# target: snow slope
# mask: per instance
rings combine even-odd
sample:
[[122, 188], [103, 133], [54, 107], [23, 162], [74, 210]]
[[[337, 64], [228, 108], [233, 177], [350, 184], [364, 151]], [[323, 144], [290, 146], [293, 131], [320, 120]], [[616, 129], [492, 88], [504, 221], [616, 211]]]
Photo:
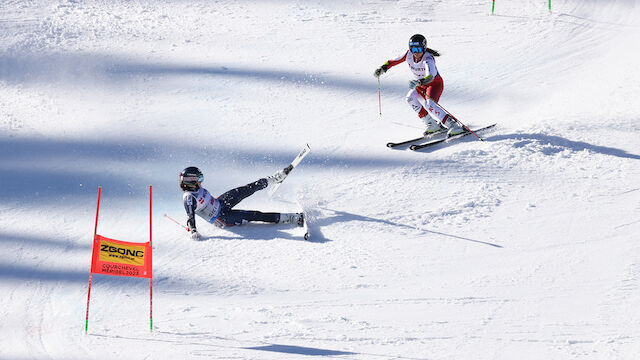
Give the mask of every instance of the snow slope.
[[[351, 359], [633, 359], [640, 353], [640, 244], [640, 151], [639, 52], [640, 12], [637, 0], [553, 0], [550, 14], [544, 1], [497, 1], [495, 15], [490, 15], [490, 1], [199, 1], [82, 1], [4, 0], [0, 10], [0, 359], [304, 359], [316, 357]], [[205, 185], [214, 195], [270, 174], [287, 165], [306, 142], [313, 150], [271, 199], [260, 193], [242, 202], [241, 207], [272, 211], [296, 211], [300, 202], [311, 212], [312, 241], [303, 241], [300, 228], [260, 224], [221, 230], [199, 221], [199, 230], [209, 238], [201, 243], [187, 240], [184, 230], [162, 217], [165, 213], [184, 222], [177, 172], [196, 164], [205, 172]], [[500, 124], [482, 143], [472, 138], [419, 153], [386, 149], [385, 142], [417, 136], [422, 126], [404, 100], [410, 71], [402, 64], [381, 77], [382, 117], [378, 113], [378, 82], [371, 76], [375, 67], [405, 51], [407, 39], [414, 33], [425, 33], [431, 47], [443, 53], [437, 63], [446, 83], [441, 103], [467, 125]], [[104, 187], [98, 233], [118, 239], [144, 242], [148, 237], [147, 185], [154, 186], [154, 332], [148, 330], [148, 284], [141, 279], [94, 275], [88, 335], [83, 332], [97, 187]]]

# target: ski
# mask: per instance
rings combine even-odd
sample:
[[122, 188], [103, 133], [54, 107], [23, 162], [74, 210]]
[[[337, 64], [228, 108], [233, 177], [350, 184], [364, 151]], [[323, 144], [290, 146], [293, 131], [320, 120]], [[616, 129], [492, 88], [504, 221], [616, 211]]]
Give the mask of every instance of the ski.
[[388, 142], [386, 146], [390, 148], [394, 148], [410, 144], [416, 142], [429, 139], [439, 134], [443, 133], [447, 130], [443, 128], [443, 129], [440, 130], [423, 136], [408, 140], [399, 142]]
[[292, 162], [284, 169], [285, 177], [281, 182], [276, 184], [271, 188], [268, 191], [268, 195], [271, 197], [280, 186], [286, 177], [309, 153], [310, 152], [310, 148], [308, 144], [306, 144], [300, 152]]
[[[448, 142], [455, 139], [459, 139], [471, 134], [476, 133], [495, 127], [498, 124], [493, 124], [487, 126], [469, 131], [453, 136], [427, 142], [428, 143], [411, 145], [409, 149], [414, 151], [422, 149], [436, 145], [441, 143]], [[483, 140], [482, 138], [479, 139]]]

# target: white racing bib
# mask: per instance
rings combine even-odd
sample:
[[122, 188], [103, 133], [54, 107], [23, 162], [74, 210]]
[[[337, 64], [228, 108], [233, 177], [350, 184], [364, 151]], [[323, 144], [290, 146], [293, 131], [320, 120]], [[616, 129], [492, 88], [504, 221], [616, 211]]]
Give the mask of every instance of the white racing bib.
[[438, 75], [438, 71], [435, 64], [435, 60], [433, 56], [429, 53], [425, 53], [422, 58], [419, 62], [415, 62], [412, 52], [407, 52], [406, 56], [406, 60], [410, 68], [416, 79], [421, 79], [431, 74], [434, 79]]
[[188, 195], [192, 195], [195, 199], [196, 203], [196, 208], [195, 213], [209, 222], [213, 222], [218, 216], [220, 212], [220, 202], [215, 198], [204, 188], [200, 188], [197, 192], [185, 192], [183, 195], [188, 205], [192, 205], [189, 202], [193, 201], [193, 198]]

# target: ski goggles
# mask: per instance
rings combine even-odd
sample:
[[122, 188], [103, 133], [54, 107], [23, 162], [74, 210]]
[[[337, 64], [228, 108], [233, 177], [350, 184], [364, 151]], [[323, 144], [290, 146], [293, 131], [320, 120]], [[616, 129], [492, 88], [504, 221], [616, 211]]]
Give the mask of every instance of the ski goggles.
[[424, 48], [420, 46], [418, 47], [410, 47], [411, 52], [414, 53], [422, 53], [424, 52]]
[[194, 176], [181, 176], [181, 181], [188, 183], [191, 182], [203, 182], [204, 177], [203, 176], [202, 174], [196, 177]]

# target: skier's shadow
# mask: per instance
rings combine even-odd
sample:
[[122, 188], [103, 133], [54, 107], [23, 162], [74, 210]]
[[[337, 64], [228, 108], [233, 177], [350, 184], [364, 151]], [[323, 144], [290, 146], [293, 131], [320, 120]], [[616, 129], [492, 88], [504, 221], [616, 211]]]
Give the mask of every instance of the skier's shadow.
[[630, 159], [640, 160], [640, 155], [632, 154], [620, 149], [610, 147], [595, 145], [580, 141], [574, 141], [559, 136], [540, 134], [530, 134], [523, 133], [519, 134], [506, 134], [487, 137], [485, 141], [491, 142], [505, 140], [521, 140], [513, 145], [516, 147], [523, 147], [534, 142], [550, 146], [542, 152], [546, 154], [552, 155], [565, 149], [569, 149], [573, 151], [580, 151], [587, 150], [596, 153]]
[[252, 223], [239, 226], [231, 226], [216, 230], [216, 234], [208, 237], [203, 237], [203, 241], [220, 239], [221, 240], [260, 240], [267, 241], [280, 239], [300, 241], [304, 241], [304, 232], [301, 227], [293, 225], [288, 226], [260, 223]]
[[[617, 148], [596, 145], [580, 141], [574, 141], [558, 136], [553, 135], [520, 133], [518, 134], [505, 134], [482, 137], [485, 142], [495, 142], [503, 140], [521, 140], [512, 145], [517, 148], [521, 148], [535, 142], [547, 146], [540, 151], [546, 155], [553, 155], [567, 149], [578, 152], [579, 151], [587, 150], [595, 153], [629, 159], [640, 160], [640, 155], [632, 154]], [[444, 147], [446, 144], [439, 144], [429, 148], [418, 150], [421, 152], [431, 152]], [[459, 142], [469, 142], [478, 140], [470, 134], [465, 138], [456, 140]]]
[[322, 209], [330, 211], [335, 215], [329, 217], [325, 217], [318, 221], [318, 225], [328, 225], [337, 222], [362, 221], [367, 222], [373, 222], [416, 231], [424, 234], [429, 233], [457, 239], [487, 245], [494, 247], [501, 248], [503, 247], [500, 245], [488, 242], [440, 232], [431, 230], [423, 229], [409, 225], [396, 223], [391, 221], [345, 212], [324, 208]]

